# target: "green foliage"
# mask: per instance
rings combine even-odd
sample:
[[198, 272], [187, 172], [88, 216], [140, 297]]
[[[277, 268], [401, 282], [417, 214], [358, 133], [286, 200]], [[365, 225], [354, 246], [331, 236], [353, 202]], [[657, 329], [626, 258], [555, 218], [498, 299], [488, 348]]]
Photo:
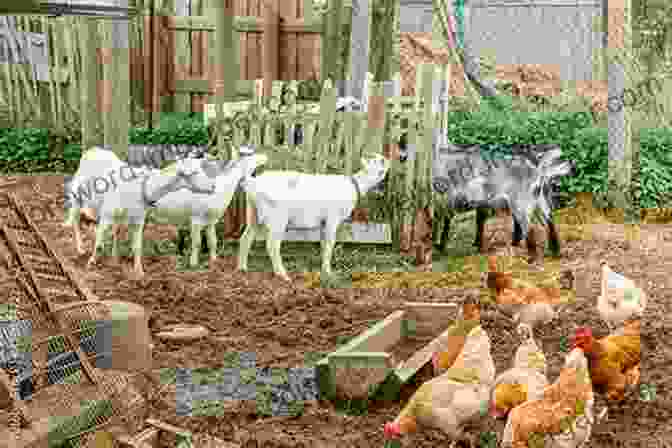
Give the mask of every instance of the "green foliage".
[[10, 128], [4, 128], [0, 130], [0, 161], [7, 161], [30, 160], [45, 160], [49, 158], [49, 130], [38, 128], [20, 128], [16, 129]]
[[158, 127], [151, 129], [147, 127], [132, 128], [129, 132], [129, 144], [136, 144], [155, 145], [168, 144], [201, 145], [208, 145], [208, 129], [203, 120], [202, 114], [196, 114], [186, 119], [180, 114], [171, 114], [162, 119]]
[[[607, 198], [607, 192], [616, 187], [609, 185], [608, 128], [594, 126], [589, 112], [521, 112], [515, 110], [514, 102], [506, 96], [502, 96], [501, 109], [486, 106], [476, 111], [464, 110], [449, 112], [448, 131], [454, 144], [480, 144], [487, 153], [500, 154], [506, 153], [506, 146], [522, 144], [558, 143], [563, 151], [562, 158], [576, 163], [576, 176], [564, 176], [560, 181], [561, 192], [571, 196], [579, 192], [593, 192], [600, 207], [614, 206]], [[637, 203], [643, 208], [669, 207], [672, 194], [672, 132], [668, 129], [655, 128], [639, 130], [636, 136], [639, 140], [640, 153], [639, 164], [633, 167], [633, 180], [630, 190], [625, 192], [627, 203]]]

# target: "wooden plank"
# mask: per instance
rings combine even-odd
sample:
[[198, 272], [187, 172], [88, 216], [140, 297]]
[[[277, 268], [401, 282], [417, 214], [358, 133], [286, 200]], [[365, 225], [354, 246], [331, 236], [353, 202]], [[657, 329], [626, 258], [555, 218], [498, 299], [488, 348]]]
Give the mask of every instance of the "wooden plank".
[[444, 329], [450, 326], [452, 322], [456, 318], [459, 306], [455, 303], [404, 302], [403, 306], [408, 334], [419, 336], [439, 334]]
[[[240, 79], [247, 80], [251, 79], [248, 75], [248, 57], [247, 48], [248, 32], [239, 32], [240, 63], [241, 61]], [[235, 12], [236, 16], [247, 16], [249, 7], [248, 6], [248, 0], [238, 0], [236, 3], [236, 7], [237, 7]], [[235, 17], [234, 19], [234, 27], [235, 25]]]
[[369, 5], [369, 0], [358, 0], [358, 9], [352, 8], [350, 47], [350, 59], [349, 64], [350, 80], [346, 91], [348, 95], [352, 96], [362, 101], [364, 100], [364, 81], [369, 70], [369, 48], [370, 44], [369, 33], [370, 22]]
[[211, 83], [209, 79], [193, 79], [176, 79], [174, 85], [174, 92], [183, 94], [184, 93], [206, 93], [210, 94], [215, 92], [211, 88]]
[[389, 353], [381, 352], [370, 352], [355, 351], [351, 352], [337, 353], [329, 356], [329, 364], [330, 368], [370, 368], [393, 369], [392, 361], [392, 357]]
[[[207, 16], [187, 16], [183, 17], [177, 16], [168, 29], [174, 30], [191, 31], [215, 31], [216, 27], [213, 19]], [[279, 25], [282, 32], [297, 33], [305, 33], [318, 34], [322, 33], [323, 23], [319, 20], [310, 22], [302, 19], [294, 18], [287, 18]], [[234, 30], [239, 32], [260, 33], [264, 32], [264, 19], [257, 17], [234, 17]]]
[[190, 435], [191, 432], [182, 428], [154, 419], [145, 419], [146, 423], [160, 430], [170, 432], [174, 434], [183, 435]]
[[[281, 79], [287, 81], [297, 79], [298, 61], [298, 34], [295, 30], [290, 31], [280, 27], [281, 47]], [[298, 6], [299, 0], [286, 0], [281, 3], [282, 5], [281, 13], [282, 23], [299, 20], [298, 11]]]
[[[191, 32], [191, 51], [190, 78], [205, 79], [211, 84], [212, 80], [208, 77], [206, 72], [207, 64], [206, 58], [207, 52], [207, 37], [208, 33], [199, 31]], [[203, 93], [199, 93], [191, 94], [191, 104], [190, 108], [192, 112], [204, 112], [207, 96], [207, 92]], [[192, 0], [190, 14], [201, 14], [201, 0]], [[215, 86], [210, 86], [209, 92]]]
[[270, 96], [272, 91], [273, 81], [279, 79], [279, 57], [280, 44], [279, 35], [280, 31], [279, 26], [280, 22], [279, 7], [279, 0], [267, 0], [264, 5], [264, 17], [262, 61], [264, 84], [264, 96]]
[[382, 321], [378, 323], [348, 343], [341, 352], [384, 352], [391, 347], [400, 341], [402, 337], [402, 332], [403, 320], [405, 313], [402, 309], [389, 315]]
[[428, 344], [412, 356], [408, 360], [402, 361], [396, 367], [395, 372], [401, 383], [405, 383], [413, 377], [425, 364], [431, 360], [433, 354], [445, 346], [445, 342], [448, 336], [447, 334], [448, 330], [447, 328], [446, 330], [434, 339]]
[[[191, 59], [192, 55], [190, 46], [191, 34], [191, 30], [183, 30], [176, 36], [175, 43], [175, 58], [173, 62], [175, 66], [175, 81], [189, 78], [189, 73], [192, 62]], [[184, 113], [191, 112], [191, 94], [188, 92], [174, 90], [174, 112], [179, 112]], [[180, 1], [178, 0], [175, 5], [176, 6], [175, 17], [189, 17], [188, 11]], [[171, 32], [177, 31], [173, 29]]]
[[[100, 105], [98, 101], [98, 66], [97, 55], [98, 21], [94, 20], [87, 20], [83, 23], [81, 36], [82, 42], [80, 49], [82, 57], [81, 92], [81, 103], [82, 145], [87, 148], [100, 143], [96, 130], [102, 126]], [[148, 97], [146, 95], [145, 104], [147, 106]], [[147, 93], [150, 93], [146, 86]]]
[[141, 448], [151, 448], [158, 447], [159, 439], [159, 429], [155, 428], [147, 428], [132, 438], [132, 442], [134, 447]]

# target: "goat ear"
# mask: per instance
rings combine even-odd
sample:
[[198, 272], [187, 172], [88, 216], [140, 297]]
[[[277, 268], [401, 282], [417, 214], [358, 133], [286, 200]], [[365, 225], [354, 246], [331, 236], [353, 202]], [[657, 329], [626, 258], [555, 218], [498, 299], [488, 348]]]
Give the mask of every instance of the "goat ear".
[[559, 164], [552, 166], [546, 171], [547, 177], [557, 177], [569, 174], [571, 170], [571, 164], [568, 162], [564, 162]]

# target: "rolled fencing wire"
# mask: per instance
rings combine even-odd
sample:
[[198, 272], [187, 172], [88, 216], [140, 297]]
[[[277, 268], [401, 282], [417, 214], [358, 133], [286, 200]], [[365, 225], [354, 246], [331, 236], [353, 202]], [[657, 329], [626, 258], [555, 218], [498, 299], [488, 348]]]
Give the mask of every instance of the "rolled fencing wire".
[[32, 351], [25, 348], [28, 348], [21, 342], [30, 340], [32, 332], [32, 322], [29, 320], [0, 320], [0, 368], [14, 372], [16, 376], [16, 398], [21, 399], [25, 399], [31, 396], [33, 392], [32, 375]]
[[190, 368], [182, 368], [180, 367], [176, 369], [176, 413], [180, 416], [189, 416], [192, 412], [192, 404], [191, 393], [193, 385], [191, 370]]

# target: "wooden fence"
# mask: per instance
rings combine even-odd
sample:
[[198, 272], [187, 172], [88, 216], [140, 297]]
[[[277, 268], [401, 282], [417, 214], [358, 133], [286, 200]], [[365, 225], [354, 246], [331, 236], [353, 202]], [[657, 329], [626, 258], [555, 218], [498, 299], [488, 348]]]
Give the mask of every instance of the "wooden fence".
[[[236, 91], [240, 97], [250, 97], [252, 93], [252, 80], [262, 77], [270, 81], [320, 78], [320, 53], [323, 24], [320, 19], [304, 19], [304, 7], [312, 8], [312, 1], [296, 0], [238, 0], [234, 5], [234, 27], [240, 44], [235, 50], [235, 58], [225, 69], [238, 71], [235, 77], [239, 80]], [[203, 112], [203, 104], [210, 102], [215, 86], [214, 58], [215, 40], [215, 21], [205, 0], [193, 0], [189, 16], [171, 16], [156, 20], [153, 27], [145, 26], [142, 48], [147, 48], [157, 39], [163, 43], [154, 47], [159, 49], [161, 62], [154, 65], [160, 69], [149, 76], [160, 86], [153, 94], [169, 98], [174, 96], [174, 101], [161, 101], [161, 111], [172, 110], [179, 112]], [[151, 101], [146, 94], [145, 109], [149, 109]], [[148, 59], [144, 57], [138, 65], [146, 63]], [[171, 13], [163, 9], [162, 13]], [[158, 102], [154, 97], [154, 105]]]
[[[238, 114], [242, 126], [232, 126], [232, 141], [234, 148], [249, 142], [257, 145], [259, 151], [270, 156], [265, 169], [302, 171], [311, 173], [352, 175], [359, 169], [359, 160], [380, 151], [382, 141], [376, 139], [376, 130], [369, 126], [367, 112], [335, 112], [336, 90], [328, 81], [323, 89], [319, 105], [296, 105], [292, 110], [279, 113], [248, 111], [259, 99], [259, 93], [250, 101], [226, 104], [225, 117], [234, 120]], [[409, 207], [393, 216], [391, 222], [374, 224], [368, 218], [368, 210], [357, 209], [352, 216], [358, 216], [361, 223], [346, 222], [339, 231], [338, 240], [345, 242], [387, 243], [399, 240], [402, 250], [408, 251], [417, 239], [414, 234], [423, 217], [416, 212], [428, 209], [431, 192], [431, 167], [436, 128], [445, 118], [437, 106], [439, 97], [443, 92], [435, 87], [440, 80], [447, 89], [450, 73], [447, 65], [439, 68], [431, 64], [420, 64], [417, 70], [415, 97], [386, 98], [386, 111], [384, 121], [388, 123], [385, 133], [398, 136], [402, 130], [408, 133], [409, 151], [411, 155], [405, 163], [400, 162], [394, 143], [388, 156], [393, 159], [384, 194], [385, 199], [408, 198]], [[224, 227], [237, 235], [236, 229], [241, 229], [245, 222], [241, 213], [232, 212], [225, 215]], [[319, 232], [288, 229], [287, 240], [319, 241]], [[303, 142], [298, 146], [294, 139], [294, 129], [300, 125], [303, 131]], [[214, 113], [208, 108], [205, 116], [206, 122], [214, 118]], [[282, 82], [275, 82], [275, 92], [280, 89]]]
[[[212, 102], [215, 80], [215, 21], [213, 17], [212, 0], [191, 0], [190, 15], [175, 15], [186, 12], [175, 7], [176, 0], [137, 0], [141, 15], [129, 23], [129, 61], [132, 98], [135, 106], [132, 110], [132, 121], [140, 122], [146, 119], [143, 112], [203, 112], [203, 104]], [[319, 79], [321, 75], [320, 65], [324, 60], [334, 63], [335, 56], [321, 54], [321, 38], [327, 26], [321, 17], [312, 17], [312, 0], [235, 0], [234, 5], [234, 26], [239, 42], [228, 70], [238, 68], [236, 92], [239, 96], [250, 98], [254, 79], [265, 78], [268, 90], [272, 80], [292, 80]], [[11, 18], [18, 32], [46, 33], [49, 58], [49, 82], [37, 81], [28, 64], [3, 64], [0, 70], [0, 107], [7, 114], [4, 121], [10, 126], [36, 119], [46, 127], [61, 129], [65, 123], [76, 122], [80, 117], [82, 82], [82, 59], [85, 54], [85, 19], [80, 17], [15, 16]], [[101, 57], [102, 28], [100, 27], [95, 45]], [[347, 18], [351, 3], [346, 0], [341, 14]], [[331, 13], [327, 20], [337, 16]]]

